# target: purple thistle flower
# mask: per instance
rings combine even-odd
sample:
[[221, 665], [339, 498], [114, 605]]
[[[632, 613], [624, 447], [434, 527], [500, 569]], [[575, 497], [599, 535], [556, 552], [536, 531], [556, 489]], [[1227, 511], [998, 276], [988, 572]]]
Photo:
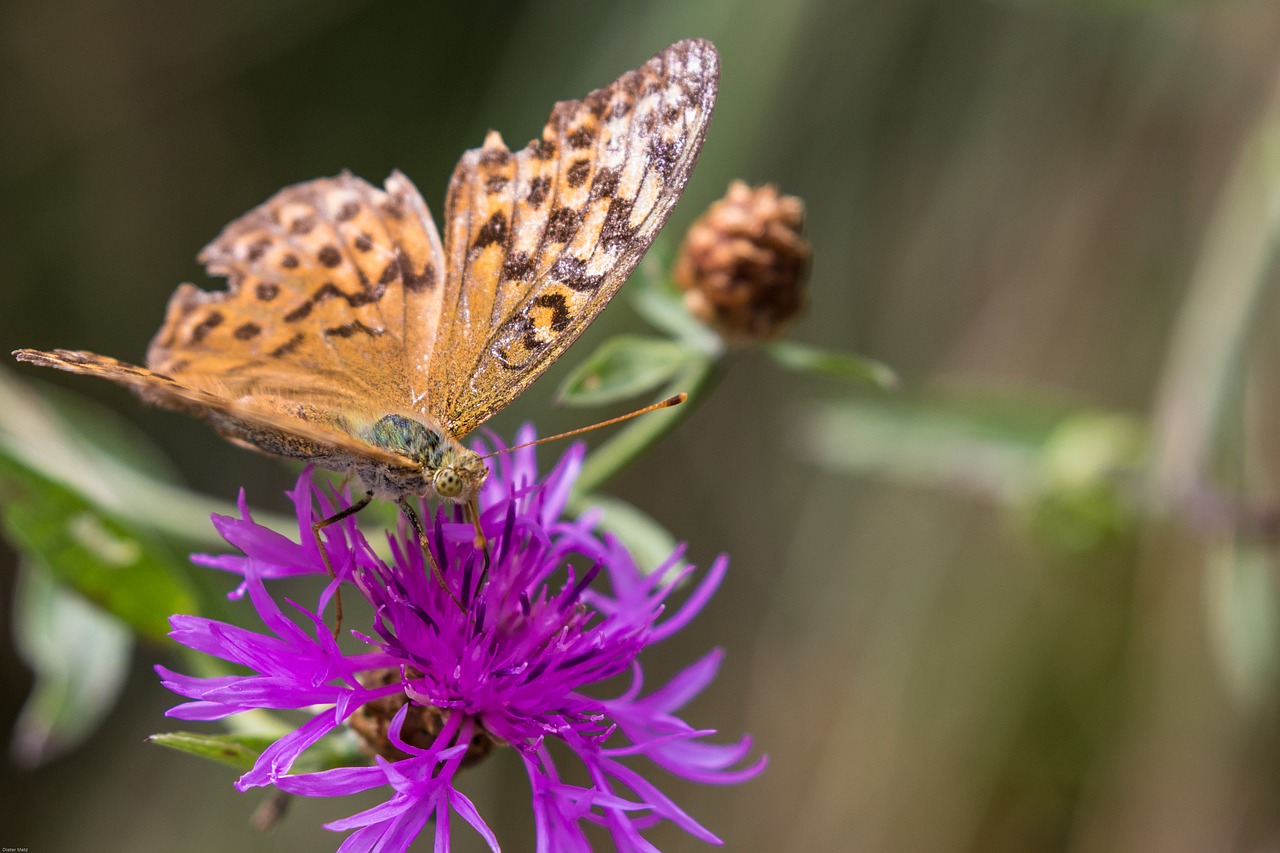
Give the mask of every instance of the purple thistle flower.
[[[218, 532], [244, 555], [194, 556], [195, 562], [240, 574], [244, 580], [233, 595], [248, 595], [267, 630], [263, 633], [193, 616], [173, 616], [171, 636], [185, 646], [247, 668], [250, 674], [200, 679], [157, 667], [166, 687], [191, 700], [168, 712], [181, 719], [211, 720], [254, 709], [324, 709], [269, 747], [237, 782], [238, 789], [270, 785], [299, 796], [338, 796], [387, 785], [392, 796], [377, 807], [326, 825], [336, 831], [353, 830], [339, 850], [402, 851], [434, 819], [436, 850], [449, 850], [451, 815], [459, 816], [498, 851], [498, 842], [470, 800], [457, 788], [458, 771], [500, 746], [511, 746], [522, 761], [531, 784], [538, 851], [589, 850], [583, 823], [605, 826], [620, 849], [653, 850], [640, 831], [663, 819], [712, 844], [720, 841], [623, 760], [641, 755], [674, 775], [701, 783], [733, 785], [763, 771], [765, 758], [740, 768], [752, 745], [748, 736], [733, 744], [707, 743], [714, 730], [691, 728], [677, 713], [713, 679], [723, 655], [715, 649], [656, 690], [644, 694], [639, 652], [683, 628], [712, 596], [728, 565], [723, 555], [674, 612], [663, 618], [667, 599], [692, 571], [679, 548], [655, 573], [644, 575], [618, 540], [594, 533], [595, 513], [572, 521], [560, 518], [584, 454], [580, 445], [571, 448], [548, 476], [539, 481], [532, 447], [498, 456], [479, 503], [491, 561], [485, 587], [479, 590], [484, 554], [474, 546], [474, 528], [455, 513], [438, 508], [428, 533], [434, 558], [452, 592], [443, 591], [406, 524], [388, 538], [391, 562], [378, 558], [351, 518], [325, 528], [326, 546], [338, 578], [328, 581], [315, 612], [289, 601], [290, 618], [266, 590], [266, 581], [293, 574], [326, 574], [310, 523], [350, 504], [346, 497], [328, 497], [304, 471], [291, 495], [298, 512], [298, 543], [254, 523], [242, 493], [239, 518], [214, 517]], [[370, 633], [351, 632], [364, 646], [358, 654], [341, 650], [322, 611], [340, 583], [358, 590], [374, 608]], [[313, 772], [290, 772], [300, 755], [344, 724], [359, 734], [375, 763]], [[587, 769], [589, 788], [564, 782], [544, 743], [550, 737], [566, 744]], [[630, 674], [631, 685], [615, 699], [593, 698], [581, 689], [621, 674]], [[533, 440], [532, 428], [523, 429], [520, 442]]]

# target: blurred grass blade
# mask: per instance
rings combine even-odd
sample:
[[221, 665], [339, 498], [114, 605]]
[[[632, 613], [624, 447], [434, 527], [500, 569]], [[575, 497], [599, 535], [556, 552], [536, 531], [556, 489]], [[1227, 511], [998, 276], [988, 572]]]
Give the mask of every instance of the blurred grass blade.
[[17, 762], [28, 767], [39, 766], [66, 753], [85, 742], [113, 707], [126, 679], [133, 645], [131, 633], [118, 621], [56, 583], [46, 568], [29, 558], [20, 563], [14, 597], [13, 634], [19, 656], [32, 671], [35, 682], [16, 723], [10, 750]]
[[1277, 650], [1280, 637], [1276, 608], [1275, 562], [1270, 544], [1239, 540], [1216, 542], [1208, 552], [1208, 570], [1205, 577], [1208, 632], [1220, 670], [1233, 695], [1246, 707], [1254, 707], [1273, 691], [1277, 675]]
[[558, 390], [558, 400], [566, 404], [580, 406], [602, 405], [630, 399], [660, 387], [674, 376], [686, 362], [702, 355], [680, 343], [660, 338], [631, 335], [620, 335], [609, 339], [570, 373]]
[[776, 363], [785, 368], [799, 372], [815, 373], [866, 382], [876, 387], [884, 389], [898, 387], [898, 377], [890, 367], [878, 361], [850, 354], [829, 351], [791, 341], [783, 340], [765, 344], [765, 348]]

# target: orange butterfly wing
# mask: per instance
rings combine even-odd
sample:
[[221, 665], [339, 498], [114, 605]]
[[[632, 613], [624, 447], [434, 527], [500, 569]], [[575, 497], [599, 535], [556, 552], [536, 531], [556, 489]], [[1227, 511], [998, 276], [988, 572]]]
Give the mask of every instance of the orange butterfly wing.
[[681, 195], [701, 148], [718, 90], [719, 60], [712, 44], [694, 38], [677, 43], [603, 89], [555, 107], [540, 139], [513, 154], [493, 132], [482, 147], [464, 153], [452, 177], [446, 207], [445, 253], [448, 271], [443, 299], [442, 323], [425, 382], [431, 414], [455, 436], [463, 436], [510, 402], [549, 367], [603, 309], [637, 265]]

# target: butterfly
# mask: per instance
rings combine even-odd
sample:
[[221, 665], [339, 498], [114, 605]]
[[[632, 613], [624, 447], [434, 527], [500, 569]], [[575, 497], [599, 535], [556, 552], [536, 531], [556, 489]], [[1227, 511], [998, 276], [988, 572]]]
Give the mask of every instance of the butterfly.
[[422, 538], [420, 523], [404, 499], [413, 495], [462, 503], [473, 519], [488, 467], [461, 439], [507, 405], [549, 367], [600, 313], [637, 265], [683, 191], [702, 146], [718, 89], [719, 59], [709, 41], [692, 39], [678, 42], [600, 90], [555, 106], [540, 137], [515, 153], [491, 130], [481, 147], [464, 152], [448, 185], [442, 239], [419, 192], [405, 175], [394, 171], [380, 189], [348, 173], [290, 186], [229, 225], [198, 256], [210, 274], [227, 278], [227, 290], [212, 293], [184, 283], [173, 294], [162, 326], [148, 348], [145, 368], [85, 351], [17, 349], [19, 361], [104, 378], [131, 388], [147, 402], [200, 417], [233, 443], [355, 475], [366, 488], [364, 499], [316, 528], [364, 507], [374, 496], [397, 502]]

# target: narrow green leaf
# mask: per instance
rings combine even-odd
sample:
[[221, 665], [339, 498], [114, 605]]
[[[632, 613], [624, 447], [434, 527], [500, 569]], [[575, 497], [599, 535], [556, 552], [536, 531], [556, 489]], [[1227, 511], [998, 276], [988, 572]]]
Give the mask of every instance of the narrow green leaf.
[[763, 346], [779, 366], [798, 372], [822, 374], [866, 382], [882, 389], [895, 388], [898, 383], [897, 375], [890, 367], [878, 361], [850, 354], [828, 351], [791, 341], [774, 341]]
[[8, 540], [49, 568], [55, 577], [148, 637], [159, 638], [167, 634], [169, 614], [193, 611], [196, 600], [184, 581], [182, 561], [149, 534], [96, 507], [74, 491], [0, 454], [0, 514]]
[[[265, 723], [265, 730], [212, 734], [177, 732], [155, 734], [147, 738], [148, 742], [216, 761], [243, 770], [251, 768], [263, 752], [289, 730], [278, 717], [270, 715], [265, 719], [260, 715], [258, 720]], [[357, 738], [343, 727], [334, 733], [322, 739], [306, 751], [293, 766], [294, 772], [314, 772], [340, 767], [369, 765], [369, 757], [360, 749]], [[242, 714], [232, 719], [242, 723]]]
[[34, 674], [34, 684], [14, 728], [12, 752], [17, 760], [28, 767], [36, 767], [64, 754], [85, 742], [115, 705], [128, 673], [128, 665], [133, 647], [132, 636], [119, 620], [107, 615], [54, 581], [47, 569], [28, 557], [19, 567], [14, 604], [14, 638], [19, 656]]
[[571, 373], [562, 384], [558, 392], [559, 401], [578, 406], [602, 405], [632, 398], [658, 388], [673, 377], [687, 361], [701, 356], [681, 343], [660, 338], [631, 335], [621, 335], [609, 339]]
[[158, 733], [147, 738], [147, 742], [212, 760], [243, 770], [250, 769], [262, 752], [274, 742], [275, 738], [262, 735], [240, 734], [207, 734], [188, 732]]

